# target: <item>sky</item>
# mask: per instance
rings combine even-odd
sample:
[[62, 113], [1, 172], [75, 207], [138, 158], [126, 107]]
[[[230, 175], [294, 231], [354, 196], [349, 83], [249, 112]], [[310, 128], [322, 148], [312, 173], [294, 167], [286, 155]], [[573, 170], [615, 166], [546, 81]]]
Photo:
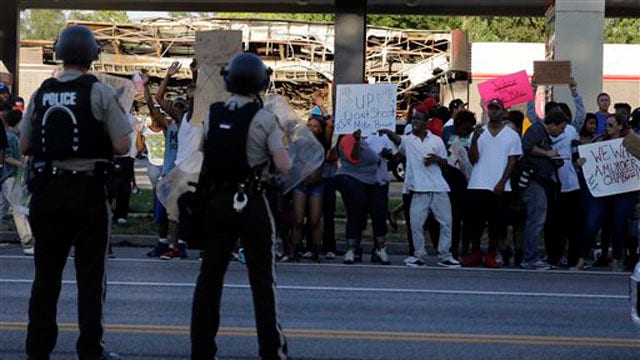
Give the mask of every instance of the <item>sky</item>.
[[167, 14], [166, 12], [146, 11], [127, 11], [127, 13], [130, 19], [135, 20], [146, 18], [155, 17], [166, 16]]

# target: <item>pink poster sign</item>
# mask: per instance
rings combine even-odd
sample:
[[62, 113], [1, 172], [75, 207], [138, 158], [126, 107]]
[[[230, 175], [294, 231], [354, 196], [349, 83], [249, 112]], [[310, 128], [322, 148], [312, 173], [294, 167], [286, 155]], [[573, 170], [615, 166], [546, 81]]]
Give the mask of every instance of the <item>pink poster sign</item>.
[[512, 74], [503, 76], [490, 80], [484, 82], [478, 85], [478, 89], [483, 103], [486, 103], [496, 98], [502, 100], [506, 108], [516, 105], [535, 99], [535, 97], [528, 79], [526, 72], [525, 70]]

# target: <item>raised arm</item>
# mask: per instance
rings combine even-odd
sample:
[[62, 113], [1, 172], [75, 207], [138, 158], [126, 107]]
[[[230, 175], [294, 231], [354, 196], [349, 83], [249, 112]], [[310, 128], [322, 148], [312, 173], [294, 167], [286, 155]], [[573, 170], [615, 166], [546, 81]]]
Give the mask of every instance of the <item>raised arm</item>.
[[[535, 97], [534, 100], [531, 100], [527, 102], [527, 116], [531, 123], [537, 122], [541, 122], [543, 121], [537, 114], [535, 110]], [[537, 91], [537, 86], [536, 82], [532, 78], [531, 84], [534, 95], [534, 97]]]
[[577, 131], [581, 130], [585, 121], [586, 111], [583, 100], [577, 90], [577, 83], [572, 77], [569, 86], [570, 90], [573, 98], [576, 111], [574, 118], [571, 124], [575, 127]]
[[161, 83], [155, 98], [156, 101], [164, 111], [172, 117], [176, 122], [180, 122], [182, 115], [181, 111], [177, 108], [170, 102], [165, 99], [165, 95], [169, 80], [180, 70], [181, 64], [176, 60], [167, 70], [165, 77]]

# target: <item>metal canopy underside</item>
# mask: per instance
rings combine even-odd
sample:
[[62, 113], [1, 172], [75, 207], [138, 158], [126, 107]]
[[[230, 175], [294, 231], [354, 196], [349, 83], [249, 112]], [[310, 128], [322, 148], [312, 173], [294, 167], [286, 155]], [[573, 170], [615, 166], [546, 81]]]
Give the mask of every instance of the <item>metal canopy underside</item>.
[[[348, 0], [167, 0], [18, 0], [20, 8], [48, 8], [71, 9], [102, 10], [177, 11], [244, 12], [325, 13], [336, 13], [335, 1], [351, 1]], [[543, 16], [547, 5], [552, 0], [369, 0], [367, 7], [369, 13], [388, 14], [458, 15], [532, 16]], [[615, 17], [640, 17], [640, 0], [606, 0], [606, 16]]]

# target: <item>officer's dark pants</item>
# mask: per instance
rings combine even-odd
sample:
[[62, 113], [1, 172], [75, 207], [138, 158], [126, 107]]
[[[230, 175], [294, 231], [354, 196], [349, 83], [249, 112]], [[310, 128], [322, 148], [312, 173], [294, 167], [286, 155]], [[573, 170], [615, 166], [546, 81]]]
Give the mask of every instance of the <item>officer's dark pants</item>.
[[35, 251], [35, 274], [29, 306], [29, 319], [26, 349], [29, 359], [47, 359], [55, 346], [57, 337], [56, 309], [61, 287], [62, 274], [71, 246], [75, 246], [75, 262], [78, 296], [77, 300], [80, 335], [75, 347], [80, 359], [100, 359], [104, 349], [101, 340], [103, 335], [102, 314], [106, 280], [105, 275], [105, 256], [107, 248], [109, 232], [109, 215], [104, 184], [89, 176], [70, 176], [52, 176], [49, 181], [34, 192], [31, 204], [31, 222], [34, 236], [38, 241]]
[[191, 329], [191, 359], [214, 359], [217, 352], [215, 340], [220, 321], [220, 306], [224, 277], [233, 247], [239, 237], [243, 239], [246, 261], [254, 302], [254, 309], [259, 345], [259, 354], [262, 359], [286, 359], [287, 347], [284, 335], [278, 323], [275, 299], [274, 256], [274, 224], [265, 196], [250, 197], [247, 205], [240, 214], [233, 209], [233, 193], [215, 193], [209, 200], [206, 217], [208, 226], [205, 232], [206, 240], [202, 263], [195, 290], [192, 310]]
[[134, 176], [134, 158], [128, 157], [116, 157], [114, 160], [114, 166], [118, 166], [118, 171], [114, 171], [114, 187], [115, 205], [113, 213], [113, 217], [116, 219], [127, 219], [130, 210], [129, 205], [131, 196], [132, 186], [131, 184]]

